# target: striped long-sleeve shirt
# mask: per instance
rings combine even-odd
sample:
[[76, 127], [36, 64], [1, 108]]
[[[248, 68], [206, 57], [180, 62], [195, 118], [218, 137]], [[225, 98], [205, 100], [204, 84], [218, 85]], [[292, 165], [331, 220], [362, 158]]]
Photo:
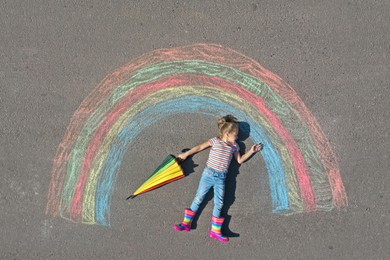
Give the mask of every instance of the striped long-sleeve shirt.
[[229, 144], [217, 137], [215, 137], [207, 141], [211, 144], [211, 148], [208, 160], [206, 165], [211, 168], [215, 170], [223, 172], [227, 172], [234, 153], [238, 151], [239, 151], [239, 147], [236, 142], [232, 145]]

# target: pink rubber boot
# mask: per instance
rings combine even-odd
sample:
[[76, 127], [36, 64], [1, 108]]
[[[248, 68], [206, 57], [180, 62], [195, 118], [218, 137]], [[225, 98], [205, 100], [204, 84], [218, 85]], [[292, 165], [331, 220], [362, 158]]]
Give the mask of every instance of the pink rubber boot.
[[175, 229], [179, 231], [183, 231], [184, 230], [188, 232], [191, 230], [191, 224], [195, 215], [197, 213], [188, 208], [186, 208], [183, 222], [179, 224], [176, 224], [172, 227]]
[[224, 218], [220, 218], [213, 216], [212, 219], [212, 227], [210, 231], [210, 237], [214, 239], [218, 239], [219, 241], [224, 242], [224, 243], [229, 241], [229, 238], [225, 236], [221, 233], [221, 229], [224, 221]]

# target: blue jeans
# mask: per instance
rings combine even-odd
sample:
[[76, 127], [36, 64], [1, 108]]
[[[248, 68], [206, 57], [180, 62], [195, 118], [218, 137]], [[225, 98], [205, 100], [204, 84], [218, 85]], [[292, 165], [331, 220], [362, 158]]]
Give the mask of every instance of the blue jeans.
[[222, 211], [225, 190], [225, 186], [226, 172], [217, 171], [206, 166], [203, 172], [199, 185], [196, 195], [193, 201], [191, 206], [191, 210], [197, 212], [201, 203], [202, 203], [205, 197], [209, 190], [213, 187], [214, 191], [214, 203], [213, 216], [220, 217], [221, 209]]

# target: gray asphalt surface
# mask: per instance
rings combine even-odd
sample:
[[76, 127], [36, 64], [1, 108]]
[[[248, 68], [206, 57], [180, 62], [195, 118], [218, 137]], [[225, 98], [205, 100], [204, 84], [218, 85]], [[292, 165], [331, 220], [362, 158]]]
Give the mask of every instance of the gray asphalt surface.
[[[390, 58], [390, 4], [388, 0], [350, 1], [249, 1], [0, 1], [0, 169], [2, 177], [0, 183], [0, 259], [159, 259], [315, 259], [388, 259], [390, 252], [389, 132]], [[186, 45], [195, 43], [216, 43], [236, 50], [254, 59], [292, 85], [319, 123], [330, 141], [338, 158], [350, 205], [343, 210], [286, 216], [272, 215], [267, 180], [253, 169], [253, 165], [263, 165], [260, 155], [255, 157], [241, 167], [236, 180], [235, 199], [230, 208], [227, 230], [232, 237], [227, 245], [208, 238], [213, 201], [208, 202], [191, 233], [177, 233], [170, 227], [182, 219], [182, 211], [192, 200], [208, 152], [194, 156], [195, 172], [184, 181], [173, 183], [129, 203], [123, 199], [137, 186], [128, 187], [128, 170], [148, 172], [161, 162], [166, 153], [178, 153], [184, 148], [191, 147], [214, 135], [215, 118], [192, 115], [182, 115], [159, 122], [143, 132], [129, 150], [122, 164], [112, 203], [110, 228], [72, 223], [61, 218], [51, 218], [45, 215], [47, 196], [54, 156], [72, 116], [82, 101], [106, 75], [140, 55], [156, 49]]]

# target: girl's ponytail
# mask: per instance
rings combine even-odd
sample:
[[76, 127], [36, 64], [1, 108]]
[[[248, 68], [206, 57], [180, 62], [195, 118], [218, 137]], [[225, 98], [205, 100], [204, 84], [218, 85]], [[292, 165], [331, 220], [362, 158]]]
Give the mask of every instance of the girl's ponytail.
[[217, 125], [218, 123], [219, 134], [221, 138], [227, 132], [229, 133], [235, 130], [238, 130], [238, 123], [237, 118], [232, 115], [229, 114], [219, 119]]

